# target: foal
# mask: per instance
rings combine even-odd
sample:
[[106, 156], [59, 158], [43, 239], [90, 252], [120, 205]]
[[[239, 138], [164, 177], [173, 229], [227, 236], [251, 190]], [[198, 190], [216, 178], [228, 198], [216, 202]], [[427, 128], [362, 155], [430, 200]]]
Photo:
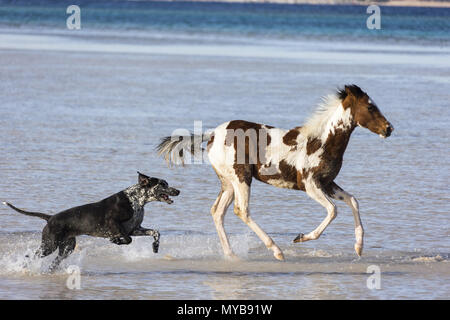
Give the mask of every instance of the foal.
[[176, 136], [164, 138], [158, 147], [159, 154], [164, 156], [167, 161], [175, 163], [184, 162], [184, 150], [194, 153], [203, 141], [207, 141], [207, 151], [210, 162], [223, 185], [211, 211], [225, 256], [235, 257], [224, 229], [223, 224], [226, 211], [234, 199], [234, 213], [251, 228], [279, 260], [285, 260], [282, 251], [251, 217], [249, 211], [250, 186], [253, 178], [277, 187], [304, 191], [327, 210], [327, 216], [317, 228], [306, 235], [301, 233], [293, 241], [302, 242], [318, 239], [325, 229], [337, 215], [336, 207], [332, 200], [341, 200], [351, 207], [354, 216], [356, 242], [354, 247], [358, 256], [362, 254], [364, 233], [360, 218], [358, 203], [356, 199], [337, 185], [334, 181], [342, 166], [343, 156], [352, 133], [356, 126], [364, 127], [384, 138], [389, 137], [394, 127], [388, 122], [368, 95], [355, 85], [350, 85], [332, 95], [326, 97], [316, 112], [304, 126], [285, 130], [266, 125], [239, 120], [224, 123], [203, 136]]

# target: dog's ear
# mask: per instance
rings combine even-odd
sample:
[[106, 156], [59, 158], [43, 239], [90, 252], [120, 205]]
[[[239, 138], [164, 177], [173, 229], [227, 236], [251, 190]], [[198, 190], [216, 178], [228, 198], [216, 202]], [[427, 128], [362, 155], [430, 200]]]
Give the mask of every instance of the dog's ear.
[[138, 173], [138, 181], [141, 186], [152, 187], [159, 183], [159, 179], [150, 177], [139, 172]]
[[137, 174], [138, 172], [138, 180], [139, 184], [143, 186], [148, 184], [150, 180], [150, 177], [147, 176], [143, 174], [138, 171]]

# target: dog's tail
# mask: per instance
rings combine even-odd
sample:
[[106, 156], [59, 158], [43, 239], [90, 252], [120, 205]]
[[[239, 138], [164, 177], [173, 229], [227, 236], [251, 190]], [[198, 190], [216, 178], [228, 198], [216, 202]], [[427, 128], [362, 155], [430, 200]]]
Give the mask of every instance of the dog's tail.
[[205, 133], [201, 135], [196, 135], [192, 134], [184, 136], [179, 135], [175, 135], [162, 138], [160, 144], [156, 148], [158, 155], [163, 157], [169, 165], [174, 164], [180, 164], [184, 166], [186, 158], [185, 150], [195, 157], [201, 156], [204, 149], [201, 146], [202, 142], [209, 141], [215, 132], [211, 131]]
[[3, 202], [4, 205], [8, 206], [14, 210], [25, 215], [38, 217], [47, 221], [51, 218], [51, 215], [35, 212], [28, 212], [20, 209], [7, 202]]

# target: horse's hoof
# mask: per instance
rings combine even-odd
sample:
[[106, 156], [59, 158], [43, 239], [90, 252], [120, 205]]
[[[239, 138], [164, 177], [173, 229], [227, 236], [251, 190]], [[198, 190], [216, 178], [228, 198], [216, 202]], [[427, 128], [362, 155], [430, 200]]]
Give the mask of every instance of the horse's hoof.
[[299, 233], [299, 234], [293, 241], [294, 243], [303, 242], [304, 240], [304, 235], [303, 233]]
[[238, 256], [233, 253], [225, 255], [225, 259], [229, 261], [238, 262], [242, 260], [238, 257]]
[[285, 260], [284, 255], [281, 251], [279, 252], [274, 253], [274, 257], [278, 260], [280, 261], [284, 261]]
[[355, 247], [356, 254], [360, 257], [361, 257], [363, 248], [363, 246], [356, 244], [355, 243], [354, 249]]

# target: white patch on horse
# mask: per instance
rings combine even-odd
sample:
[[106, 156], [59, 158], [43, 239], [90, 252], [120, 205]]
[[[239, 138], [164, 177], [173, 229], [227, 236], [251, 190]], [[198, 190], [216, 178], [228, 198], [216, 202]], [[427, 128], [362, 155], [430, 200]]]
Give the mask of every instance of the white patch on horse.
[[339, 105], [331, 115], [331, 117], [327, 120], [325, 129], [322, 134], [320, 138], [323, 145], [326, 141], [330, 133], [333, 134], [335, 133], [336, 129], [340, 129], [344, 130], [349, 129], [352, 125], [352, 117], [350, 108], [344, 109], [341, 103]]
[[295, 185], [294, 183], [288, 181], [276, 179], [270, 179], [266, 182], [269, 184], [280, 188], [284, 188], [293, 189]]
[[320, 138], [323, 144], [325, 142], [330, 132], [334, 133], [336, 128], [344, 129], [352, 127], [352, 118], [350, 108], [344, 109], [341, 101], [337, 95], [329, 95], [324, 97], [322, 102], [318, 107], [314, 113], [300, 130], [302, 135], [307, 138]]
[[[263, 166], [260, 171], [260, 174], [265, 175], [272, 175], [281, 173], [279, 166], [280, 161], [284, 159], [288, 164], [292, 165], [294, 164], [289, 162], [290, 161], [294, 162], [292, 157], [287, 158], [290, 154], [291, 147], [283, 143], [283, 138], [288, 131], [286, 130], [276, 128], [272, 128], [267, 130], [267, 131], [271, 138], [271, 142], [265, 149], [265, 159], [260, 159], [261, 161], [264, 160]], [[273, 183], [267, 182], [271, 185]]]
[[226, 167], [228, 165], [233, 165], [234, 161], [234, 148], [225, 145], [225, 142], [227, 131], [226, 129], [230, 122], [226, 122], [214, 129], [214, 142], [208, 152], [208, 157], [211, 163], [218, 169], [222, 166]]

